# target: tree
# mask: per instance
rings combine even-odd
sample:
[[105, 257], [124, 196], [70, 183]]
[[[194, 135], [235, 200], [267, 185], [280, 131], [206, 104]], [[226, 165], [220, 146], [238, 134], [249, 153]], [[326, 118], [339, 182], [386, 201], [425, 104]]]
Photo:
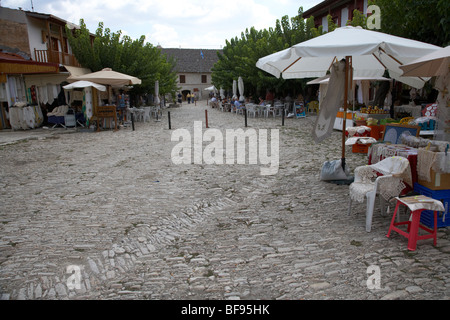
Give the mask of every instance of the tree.
[[373, 3], [379, 6], [381, 11], [381, 31], [390, 34], [420, 41], [441, 46], [446, 46], [450, 44], [450, 2], [447, 0], [374, 0]]
[[142, 85], [135, 85], [131, 92], [133, 94], [154, 93], [155, 81], [159, 80], [159, 91], [161, 95], [170, 94], [174, 96], [177, 89], [176, 73], [174, 72], [175, 63], [173, 59], [168, 59], [161, 54], [161, 50], [149, 43], [145, 43], [145, 37], [141, 36], [139, 39], [133, 40], [128, 36], [122, 36], [121, 31], [111, 33], [109, 28], [104, 29], [101, 21], [93, 39], [82, 18], [80, 21], [80, 29], [70, 30], [67, 27], [66, 31], [70, 45], [74, 54], [81, 65], [92, 70], [93, 72], [101, 70], [104, 68], [110, 68], [115, 71], [131, 75], [141, 79]]
[[213, 68], [212, 80], [216, 87], [222, 87], [227, 90], [231, 89], [233, 80], [237, 80], [239, 76], [242, 76], [245, 86], [246, 95], [260, 96], [265, 96], [266, 88], [282, 96], [288, 92], [295, 93], [301, 92], [307, 80], [290, 80], [278, 79], [256, 67], [256, 62], [262, 57], [287, 48], [297, 43], [307, 40], [318, 33], [303, 18], [303, 10], [301, 6], [297, 16], [290, 18], [287, 15], [276, 21], [275, 28], [264, 29], [259, 31], [252, 27], [241, 33], [241, 37], [227, 40], [222, 54], [218, 53], [218, 61]]
[[[253, 27], [242, 32], [240, 38], [236, 37], [227, 41], [222, 54], [218, 54], [219, 59], [213, 68], [212, 80], [215, 85], [227, 89], [231, 89], [233, 79], [237, 80], [240, 75], [244, 79], [246, 95], [263, 95], [267, 88], [279, 94], [301, 92], [307, 80], [291, 79], [293, 80], [278, 79], [256, 67], [258, 59], [318, 36], [324, 33], [322, 25], [316, 29], [313, 16], [305, 20], [303, 16], [303, 8], [299, 7], [298, 15], [292, 18], [285, 16], [275, 22], [275, 27], [258, 31]], [[380, 6], [382, 32], [443, 46], [449, 45], [450, 11], [450, 2], [446, 0], [369, 0], [369, 4], [374, 4]], [[352, 21], [347, 21], [347, 25], [356, 26], [367, 28], [367, 16], [354, 9]], [[329, 33], [339, 26], [337, 26], [330, 15], [327, 15]]]
[[355, 27], [359, 26], [366, 29], [367, 27], [367, 17], [362, 13], [358, 10], [356, 8], [353, 12], [353, 17], [351, 21], [349, 20], [347, 21], [347, 25]]

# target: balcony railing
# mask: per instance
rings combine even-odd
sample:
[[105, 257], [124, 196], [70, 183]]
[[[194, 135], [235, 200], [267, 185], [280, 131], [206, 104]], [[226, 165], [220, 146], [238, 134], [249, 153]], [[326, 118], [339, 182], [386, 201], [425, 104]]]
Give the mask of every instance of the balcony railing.
[[59, 64], [78, 67], [82, 67], [81, 66], [76, 59], [74, 55], [62, 52], [50, 50], [39, 50], [35, 49], [34, 51], [35, 55], [35, 61], [40, 62], [58, 63]]

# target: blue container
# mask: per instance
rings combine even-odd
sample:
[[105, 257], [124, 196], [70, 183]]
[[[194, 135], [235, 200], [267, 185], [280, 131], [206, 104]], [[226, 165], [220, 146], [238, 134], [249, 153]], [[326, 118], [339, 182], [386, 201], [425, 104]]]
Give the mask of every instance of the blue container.
[[[442, 190], [432, 190], [421, 185], [417, 183], [414, 183], [414, 191], [423, 195], [440, 201], [443, 203], [445, 210], [444, 212], [438, 212], [437, 223], [437, 227], [440, 228], [450, 226], [450, 216], [449, 212], [450, 204], [450, 189]], [[433, 211], [426, 210], [421, 213], [421, 223], [429, 227], [430, 228], [434, 228], [434, 218]]]

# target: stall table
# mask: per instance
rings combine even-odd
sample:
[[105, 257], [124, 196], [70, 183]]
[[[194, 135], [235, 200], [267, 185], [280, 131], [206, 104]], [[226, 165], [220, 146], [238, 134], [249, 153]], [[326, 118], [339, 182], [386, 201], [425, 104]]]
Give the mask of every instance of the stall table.
[[[333, 129], [337, 130], [342, 131], [343, 127], [344, 117], [344, 112], [342, 111], [338, 111], [336, 117], [334, 124]], [[351, 127], [355, 126], [353, 124], [354, 112], [350, 111], [347, 111], [346, 114], [346, 127]]]

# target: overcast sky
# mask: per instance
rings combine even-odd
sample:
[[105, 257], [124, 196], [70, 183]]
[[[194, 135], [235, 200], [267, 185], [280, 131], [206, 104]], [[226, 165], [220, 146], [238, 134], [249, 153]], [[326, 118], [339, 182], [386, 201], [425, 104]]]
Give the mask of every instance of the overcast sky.
[[305, 11], [324, 0], [0, 0], [1, 6], [16, 9], [20, 7], [24, 10], [31, 11], [33, 6], [35, 12], [51, 14], [72, 23], [79, 25], [79, 21], [83, 18], [91, 33], [95, 33], [99, 22], [104, 22], [104, 28], [109, 28], [113, 33], [122, 30], [122, 34], [128, 35], [134, 40], [145, 34], [147, 42], [167, 48], [199, 48], [210, 49], [223, 48], [226, 40], [240, 36], [242, 31], [253, 26], [258, 30], [275, 26], [275, 21], [285, 15], [292, 17], [296, 15], [301, 5]]

